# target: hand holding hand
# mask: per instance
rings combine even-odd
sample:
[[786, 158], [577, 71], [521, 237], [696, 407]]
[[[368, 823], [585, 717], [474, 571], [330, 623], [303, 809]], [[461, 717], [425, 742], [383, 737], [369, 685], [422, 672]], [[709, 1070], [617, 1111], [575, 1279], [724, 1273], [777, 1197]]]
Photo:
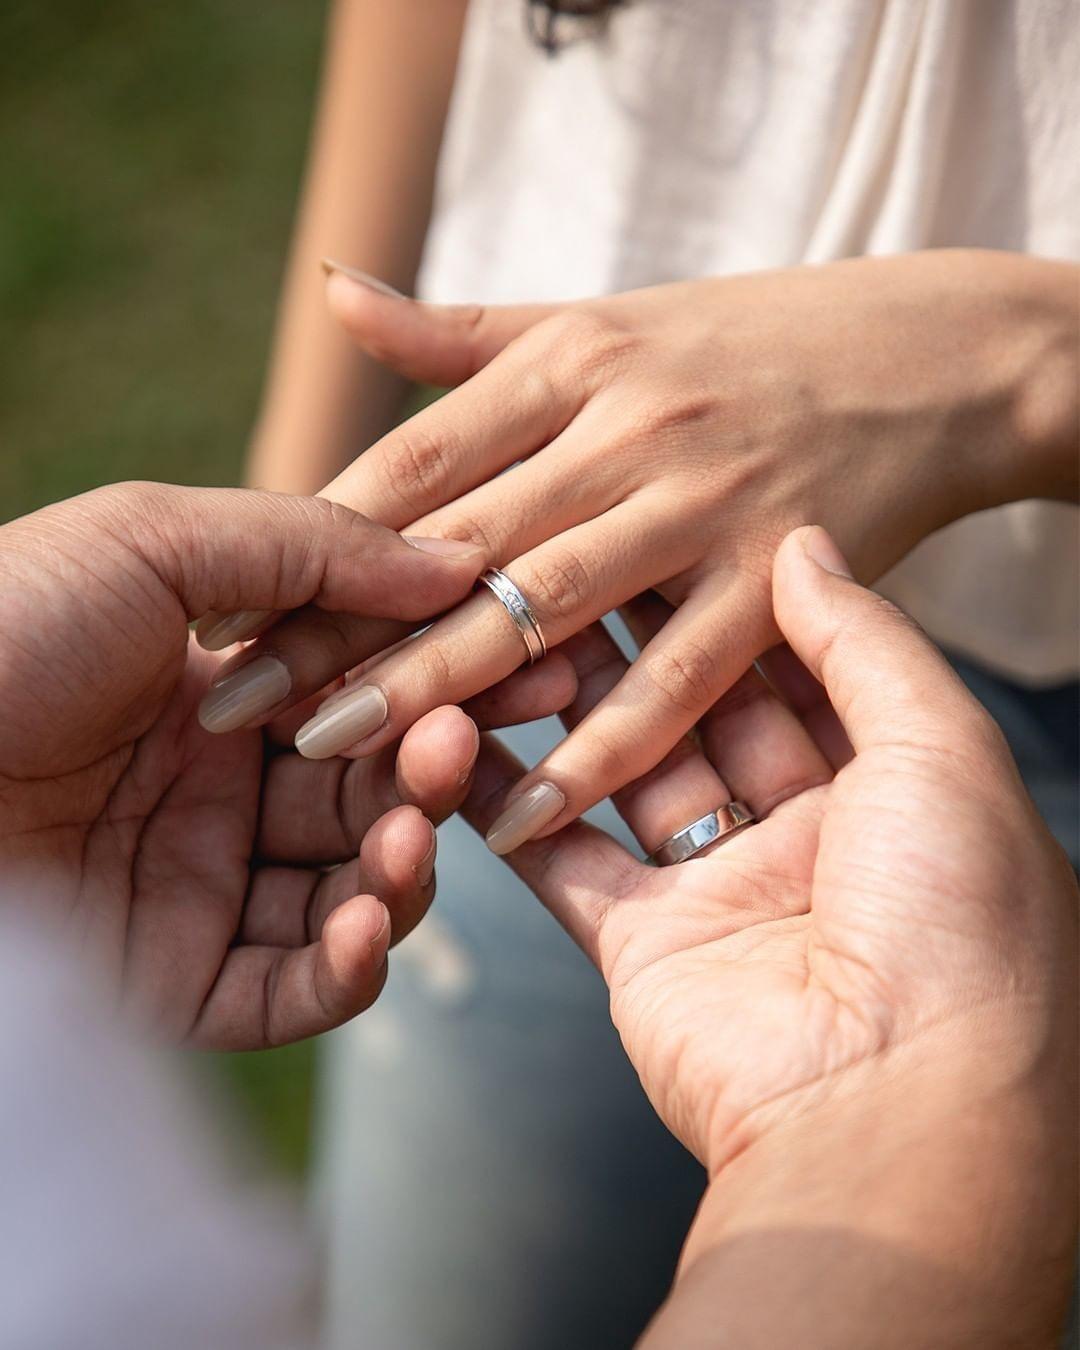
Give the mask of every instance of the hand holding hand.
[[[732, 1344], [763, 1345], [813, 1343], [864, 1344], [845, 1317], [844, 1274], [828, 1243], [835, 1232], [862, 1234], [859, 1262], [882, 1240], [945, 1266], [936, 1284], [919, 1273], [920, 1324], [936, 1328], [924, 1341], [902, 1307], [894, 1329], [887, 1308], [908, 1299], [898, 1256], [875, 1265], [868, 1279], [882, 1280], [879, 1345], [980, 1345], [969, 1318], [991, 1329], [1008, 1306], [1017, 1343], [1035, 1344], [1060, 1312], [1071, 1269], [1075, 1007], [1076, 888], [1071, 870], [1023, 790], [1001, 734], [928, 641], [899, 612], [852, 581], [827, 534], [803, 528], [782, 543], [774, 569], [774, 613], [790, 648], [776, 648], [764, 662], [774, 684], [748, 673], [653, 773], [616, 793], [616, 804], [645, 850], [735, 795], [759, 818], [706, 855], [660, 870], [639, 863], [610, 837], [583, 822], [512, 849], [506, 859], [598, 965], [611, 989], [611, 1014], [647, 1093], [667, 1125], [706, 1166], [711, 1184], [684, 1257], [684, 1269], [708, 1252], [717, 1263], [690, 1285], [703, 1311], [655, 1345], [711, 1345], [718, 1315]], [[579, 694], [567, 717], [573, 726], [622, 678], [626, 663], [603, 631], [594, 629], [567, 644], [579, 674]], [[476, 828], [488, 831], [521, 767], [489, 738], [465, 812]], [[733, 1236], [776, 1234], [775, 1265], [740, 1263]], [[642, 639], [665, 619], [652, 600], [633, 617]], [[803, 1234], [798, 1260], [785, 1265], [784, 1233]], [[970, 1305], [955, 1296], [954, 1278], [974, 1289]]]
[[[193, 711], [219, 661], [189, 642], [188, 621], [209, 609], [320, 607], [413, 620], [442, 610], [468, 592], [482, 558], [467, 549], [452, 557], [425, 552], [336, 505], [267, 494], [184, 489], [147, 484], [107, 488], [33, 514], [0, 529], [0, 676], [5, 718], [0, 763], [0, 879], [5, 903], [26, 904], [89, 950], [123, 998], [170, 1039], [223, 1049], [273, 1045], [326, 1030], [367, 1006], [382, 988], [388, 946], [418, 921], [433, 896], [435, 841], [431, 821], [452, 812], [465, 792], [476, 751], [476, 729], [458, 709], [442, 708], [417, 722], [401, 744], [362, 764], [312, 763], [286, 751], [275, 729], [215, 738], [198, 725]], [[262, 682], [287, 694], [287, 672], [264, 660]], [[217, 709], [228, 716], [228, 687]]]
[[[505, 568], [530, 601], [552, 647], [631, 597], [654, 587], [675, 609], [633, 665], [564, 742], [513, 788], [518, 795], [542, 781], [557, 787], [563, 804], [536, 829], [549, 834], [651, 767], [778, 637], [770, 603], [771, 561], [780, 539], [800, 523], [824, 521], [867, 581], [881, 574], [925, 535], [957, 516], [1017, 496], [1074, 492], [1075, 268], [986, 252], [937, 252], [671, 285], [568, 306], [437, 307], [404, 300], [336, 274], [328, 283], [331, 304], [364, 349], [415, 378], [460, 386], [362, 455], [324, 493], [396, 528], [476, 542], [490, 564]], [[497, 602], [482, 592], [359, 682], [352, 698], [386, 711], [377, 722], [320, 715], [304, 732], [302, 754], [374, 753], [434, 705], [466, 699], [511, 672], [522, 660], [521, 640]], [[302, 698], [377, 649], [369, 621], [335, 622], [307, 613], [277, 623], [269, 640]]]

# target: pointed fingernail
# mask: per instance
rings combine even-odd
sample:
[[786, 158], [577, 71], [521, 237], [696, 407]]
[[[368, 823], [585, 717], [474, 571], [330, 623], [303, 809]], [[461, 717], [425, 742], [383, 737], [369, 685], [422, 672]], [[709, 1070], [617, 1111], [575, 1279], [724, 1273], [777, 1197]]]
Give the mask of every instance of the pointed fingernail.
[[270, 611], [240, 610], [226, 616], [211, 612], [203, 616], [196, 625], [195, 632], [196, 640], [203, 649], [209, 651], [219, 651], [255, 633], [269, 615]]
[[843, 555], [829, 534], [822, 527], [814, 526], [807, 530], [802, 539], [803, 549], [810, 559], [829, 572], [853, 580], [853, 575]]
[[479, 546], [467, 541], [402, 535], [402, 538], [415, 549], [436, 555], [452, 558], [462, 558], [472, 555], [479, 555], [482, 551]]
[[313, 717], [298, 730], [294, 744], [301, 755], [310, 759], [322, 759], [331, 757], [362, 740], [380, 727], [386, 721], [388, 714], [388, 703], [381, 689], [372, 685], [358, 685], [340, 693], [332, 702], [324, 703]]
[[326, 257], [321, 260], [321, 267], [328, 277], [339, 273], [354, 282], [391, 298], [406, 299], [407, 297], [387, 283], [361, 270]]
[[200, 703], [197, 714], [200, 724], [209, 732], [220, 734], [238, 729], [278, 704], [288, 695], [291, 687], [291, 677], [288, 668], [274, 657], [262, 656], [234, 671], [213, 686]]
[[564, 795], [553, 784], [541, 782], [535, 785], [513, 800], [491, 825], [486, 835], [487, 847], [500, 857], [512, 851], [533, 837], [537, 831], [554, 819], [566, 806]]

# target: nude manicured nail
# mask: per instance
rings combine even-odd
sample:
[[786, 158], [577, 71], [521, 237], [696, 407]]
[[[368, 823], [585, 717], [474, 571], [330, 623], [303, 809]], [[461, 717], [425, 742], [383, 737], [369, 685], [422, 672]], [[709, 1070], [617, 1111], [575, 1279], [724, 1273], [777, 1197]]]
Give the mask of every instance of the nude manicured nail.
[[387, 700], [381, 689], [372, 685], [356, 685], [325, 702], [314, 716], [300, 728], [295, 737], [295, 745], [301, 755], [310, 759], [322, 759], [331, 757], [362, 740], [379, 728], [386, 721], [388, 714]]
[[200, 703], [197, 716], [200, 723], [207, 731], [219, 734], [236, 730], [272, 708], [288, 695], [292, 684], [289, 670], [281, 661], [269, 656], [261, 656], [226, 676], [213, 686]]
[[537, 831], [554, 819], [565, 807], [565, 797], [553, 784], [541, 782], [535, 785], [513, 800], [491, 825], [486, 835], [487, 847], [497, 855], [502, 856], [512, 851], [533, 837]]
[[195, 630], [196, 640], [203, 649], [209, 651], [219, 651], [253, 634], [269, 615], [270, 611], [241, 610], [228, 615], [208, 614], [198, 621]]
[[454, 558], [461, 558], [482, 552], [479, 546], [469, 542], [449, 539], [432, 538], [403, 535], [402, 539], [416, 549], [436, 555]]
[[339, 273], [356, 283], [392, 298], [403, 299], [408, 298], [384, 281], [358, 269], [329, 258], [323, 258], [320, 263], [324, 272], [328, 277]]

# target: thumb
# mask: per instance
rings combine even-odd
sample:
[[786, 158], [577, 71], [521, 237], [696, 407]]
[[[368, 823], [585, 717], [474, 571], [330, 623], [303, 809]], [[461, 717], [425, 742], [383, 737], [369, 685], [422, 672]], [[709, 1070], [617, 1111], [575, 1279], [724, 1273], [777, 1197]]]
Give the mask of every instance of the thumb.
[[465, 381], [483, 367], [511, 341], [536, 323], [566, 307], [562, 304], [503, 306], [425, 304], [404, 296], [360, 271], [326, 259], [323, 265], [328, 274], [327, 297], [331, 311], [361, 350], [413, 381], [449, 387]]
[[[836, 544], [820, 526], [797, 528], [782, 541], [773, 564], [773, 603], [778, 626], [802, 662], [822, 684], [857, 754], [876, 744], [903, 742], [930, 747], [986, 746], [994, 725], [939, 651], [913, 621], [885, 599], [855, 582]], [[1000, 735], [992, 737], [995, 750], [1002, 754]]]
[[334, 501], [238, 489], [185, 488], [153, 483], [134, 483], [106, 489], [115, 529], [173, 592], [189, 619], [214, 611], [227, 613], [286, 610], [309, 604], [333, 611], [409, 620], [426, 619], [452, 606], [469, 592], [485, 560], [480, 549], [454, 541], [415, 539], [411, 542]]

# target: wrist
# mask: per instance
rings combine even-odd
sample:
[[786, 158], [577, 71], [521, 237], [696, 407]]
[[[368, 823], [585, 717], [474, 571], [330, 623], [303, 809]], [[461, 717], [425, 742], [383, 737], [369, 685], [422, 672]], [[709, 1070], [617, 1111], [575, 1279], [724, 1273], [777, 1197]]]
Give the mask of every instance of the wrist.
[[972, 444], [970, 468], [977, 509], [1032, 497], [1076, 501], [1078, 492], [1078, 430], [1080, 426], [1080, 401], [1076, 377], [1080, 334], [1080, 270], [1073, 264], [1008, 253], [977, 250], [965, 253], [974, 275], [965, 277], [965, 286], [974, 281], [988, 301], [980, 346], [997, 391], [988, 406], [989, 418], [982, 444]]
[[704, 1323], [723, 1327], [727, 1342], [749, 1347], [790, 1343], [893, 1347], [1051, 1343], [1068, 1301], [1075, 1241], [1072, 1055], [1064, 1044], [1020, 1076], [986, 1071], [983, 1049], [973, 1040], [971, 1053], [948, 1062], [921, 1045], [917, 1062], [865, 1067], [798, 1117], [763, 1133], [712, 1179], [685, 1247], [674, 1294], [644, 1348], [698, 1344], [688, 1330]]

